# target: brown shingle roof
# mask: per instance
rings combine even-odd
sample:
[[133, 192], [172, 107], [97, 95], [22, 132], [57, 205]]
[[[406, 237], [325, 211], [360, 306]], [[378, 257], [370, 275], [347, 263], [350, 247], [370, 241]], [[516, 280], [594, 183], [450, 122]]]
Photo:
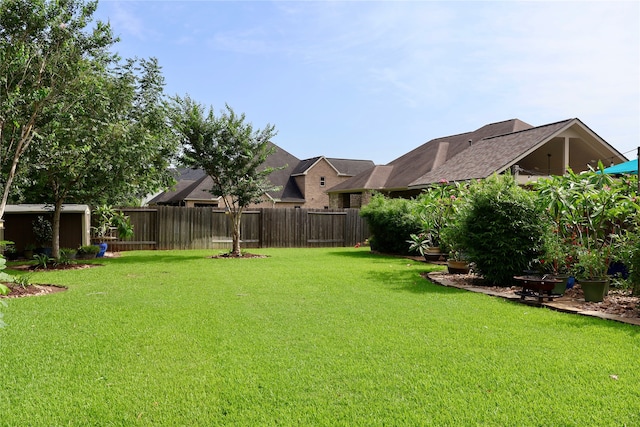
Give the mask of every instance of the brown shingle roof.
[[321, 156], [317, 156], [312, 158], [306, 159], [299, 161], [299, 162], [292, 171], [291, 174], [292, 176], [301, 175], [303, 174], [317, 162], [322, 158]]
[[344, 176], [354, 176], [360, 173], [369, 169], [375, 165], [373, 161], [369, 160], [340, 159], [336, 158], [327, 158], [327, 161], [338, 171], [339, 175]]
[[353, 176], [369, 169], [375, 164], [370, 160], [327, 158], [322, 156], [318, 156], [309, 159], [301, 160], [292, 173], [293, 176], [305, 174], [308, 170], [320, 160], [324, 158], [337, 172], [340, 176]]
[[[266, 159], [263, 167], [283, 168], [272, 172], [269, 176], [271, 183], [279, 188], [267, 194], [272, 198], [283, 202], [298, 203], [304, 203], [305, 200], [293, 176], [303, 173], [315, 164], [322, 156], [301, 160], [274, 144], [270, 143], [270, 147], [275, 147], [275, 151]], [[152, 199], [149, 204], [181, 204], [184, 200], [206, 201], [213, 200], [210, 191], [213, 184], [212, 180], [203, 170], [197, 169], [184, 168], [176, 170], [176, 177], [177, 183], [173, 189], [164, 192]], [[342, 175], [350, 176], [372, 167], [374, 163], [369, 160], [356, 160], [327, 158], [326, 160]]]
[[559, 122], [497, 136], [486, 137], [474, 143], [469, 147], [452, 158], [442, 165], [428, 172], [411, 183], [409, 187], [416, 187], [436, 183], [441, 180], [456, 181], [485, 178], [496, 172], [501, 173], [538, 146], [547, 141], [550, 137], [569, 126], [575, 119], [570, 119]]
[[276, 168], [284, 166], [283, 169], [274, 171], [269, 175], [269, 179], [273, 185], [281, 188], [267, 193], [274, 199], [288, 199], [286, 198], [302, 199], [302, 194], [295, 183], [290, 181], [290, 177], [293, 171], [301, 160], [276, 145], [269, 143], [275, 147], [275, 152], [268, 157], [265, 162], [265, 167], [271, 167]]
[[[211, 199], [211, 194], [207, 192], [211, 187], [211, 183], [207, 186], [206, 182], [208, 177], [203, 170], [186, 168], [180, 168], [175, 171], [176, 184], [173, 188], [158, 195], [148, 202], [151, 204], [178, 204], [187, 199], [193, 199], [195, 194], [199, 195], [195, 199]], [[203, 192], [205, 186], [207, 193]]]
[[[149, 204], [178, 204], [186, 200], [212, 200], [213, 197], [209, 191], [213, 185], [212, 179], [201, 169], [182, 168], [177, 170], [177, 185], [172, 189], [164, 192], [152, 199]], [[274, 144], [270, 143], [270, 147], [275, 147], [275, 151], [265, 160], [264, 167], [272, 167], [276, 168], [284, 166], [284, 168], [273, 172], [269, 175], [269, 179], [273, 185], [281, 188], [268, 193], [275, 199], [291, 199], [296, 201], [303, 200], [302, 195], [295, 182], [290, 182], [290, 174], [299, 163], [299, 159]]]
[[387, 164], [385, 167], [374, 167], [330, 189], [329, 192], [343, 192], [370, 189], [400, 190], [407, 189], [410, 184], [433, 169], [436, 158], [448, 161], [469, 147], [469, 141], [475, 142], [487, 137], [515, 132], [533, 127], [528, 124], [517, 119], [513, 119], [486, 125], [474, 131], [433, 139]]

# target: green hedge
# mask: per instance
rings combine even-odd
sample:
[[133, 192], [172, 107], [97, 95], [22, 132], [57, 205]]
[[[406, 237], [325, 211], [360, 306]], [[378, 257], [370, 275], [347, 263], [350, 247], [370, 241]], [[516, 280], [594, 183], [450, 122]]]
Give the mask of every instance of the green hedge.
[[518, 186], [514, 178], [509, 175], [495, 175], [471, 187], [468, 203], [470, 204], [462, 223], [464, 246], [470, 261], [474, 262], [478, 270], [488, 282], [499, 285], [509, 285], [512, 281], [513, 276], [522, 274], [541, 249], [545, 230], [542, 213], [537, 207], [535, 201], [536, 194]]
[[360, 215], [366, 219], [369, 225], [371, 236], [370, 241], [371, 249], [377, 251], [385, 253], [407, 254], [409, 246], [408, 241], [410, 234], [419, 232], [421, 228], [420, 220], [412, 213], [415, 201], [404, 199], [393, 199], [387, 198], [380, 194], [373, 196], [369, 204], [368, 204], [361, 209]]

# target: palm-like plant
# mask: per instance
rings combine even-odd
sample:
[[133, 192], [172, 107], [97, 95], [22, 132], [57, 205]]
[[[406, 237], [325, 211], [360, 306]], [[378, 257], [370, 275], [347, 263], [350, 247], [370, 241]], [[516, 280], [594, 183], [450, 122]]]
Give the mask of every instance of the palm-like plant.
[[632, 180], [617, 179], [603, 172], [604, 168], [601, 162], [597, 171], [590, 171], [577, 174], [571, 171], [564, 175], [541, 180], [537, 185], [541, 202], [550, 218], [557, 226], [557, 238], [564, 242], [566, 253], [576, 252], [578, 256], [578, 272], [582, 275], [606, 274], [609, 264], [616, 256], [615, 242], [622, 231], [635, 228], [638, 224], [640, 206], [637, 202]]

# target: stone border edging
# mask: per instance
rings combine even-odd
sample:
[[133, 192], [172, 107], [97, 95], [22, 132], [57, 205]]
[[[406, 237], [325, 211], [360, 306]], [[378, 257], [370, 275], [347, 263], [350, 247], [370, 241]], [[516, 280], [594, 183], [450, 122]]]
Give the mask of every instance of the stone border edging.
[[577, 300], [557, 298], [557, 300], [540, 303], [536, 301], [528, 300], [521, 300], [520, 296], [508, 293], [496, 291], [495, 290], [471, 285], [462, 285], [441, 276], [447, 273], [439, 271], [427, 273], [427, 277], [433, 282], [443, 286], [455, 288], [502, 298], [508, 300], [533, 306], [544, 307], [562, 312], [576, 314], [610, 320], [633, 325], [640, 326], [640, 318], [628, 318], [617, 315], [605, 313], [597, 311], [587, 311], [579, 309]]

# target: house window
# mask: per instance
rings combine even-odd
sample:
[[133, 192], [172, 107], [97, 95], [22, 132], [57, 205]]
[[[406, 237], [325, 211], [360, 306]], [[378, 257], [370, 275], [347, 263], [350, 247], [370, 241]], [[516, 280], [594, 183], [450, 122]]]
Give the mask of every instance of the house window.
[[322, 176], [320, 178], [320, 187], [324, 187], [325, 185], [325, 178], [326, 177]]

